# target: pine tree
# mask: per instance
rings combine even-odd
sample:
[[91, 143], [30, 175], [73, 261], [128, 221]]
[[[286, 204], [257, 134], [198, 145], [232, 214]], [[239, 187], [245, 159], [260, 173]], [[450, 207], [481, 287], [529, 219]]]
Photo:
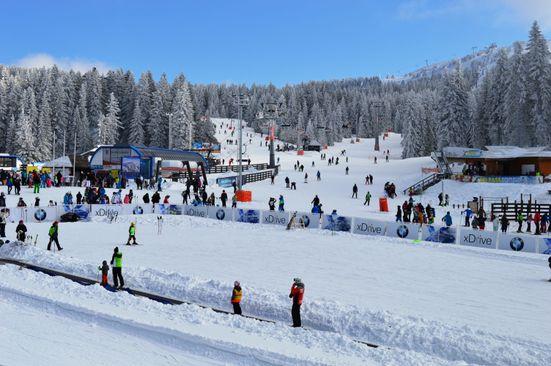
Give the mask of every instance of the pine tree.
[[192, 141], [189, 138], [189, 129], [192, 125], [193, 121], [193, 106], [191, 102], [191, 97], [188, 84], [184, 82], [177, 92], [173, 105], [173, 113], [171, 127], [171, 139], [173, 148], [188, 149]]
[[35, 149], [35, 144], [33, 130], [30, 117], [26, 112], [24, 107], [22, 107], [17, 123], [17, 127], [15, 136], [16, 144], [14, 144], [16, 154], [20, 155], [28, 161], [33, 162], [38, 160], [37, 153]]
[[440, 102], [438, 136], [438, 147], [441, 149], [446, 146], [466, 147], [470, 146], [469, 121], [469, 94], [461, 70], [459, 68], [445, 79]]
[[119, 117], [120, 111], [119, 105], [114, 93], [111, 92], [109, 102], [107, 108], [107, 114], [100, 119], [99, 128], [98, 145], [108, 145], [115, 144], [118, 140], [119, 129], [120, 125], [120, 121]]
[[144, 118], [141, 110], [140, 103], [139, 99], [136, 99], [131, 122], [129, 126], [129, 130], [128, 143], [136, 145], [144, 145]]

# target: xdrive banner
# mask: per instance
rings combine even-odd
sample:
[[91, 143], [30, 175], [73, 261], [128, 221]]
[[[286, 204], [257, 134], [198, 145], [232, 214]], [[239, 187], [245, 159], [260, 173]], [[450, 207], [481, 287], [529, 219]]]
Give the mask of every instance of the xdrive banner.
[[353, 229], [352, 231], [354, 234], [371, 235], [381, 236], [385, 234], [387, 226], [387, 222], [381, 221], [372, 220], [361, 218], [354, 218], [353, 223]]
[[235, 213], [234, 220], [238, 222], [253, 223], [259, 223], [260, 221], [260, 212], [259, 210], [249, 209], [238, 209]]
[[261, 223], [264, 224], [278, 225], [283, 226], [287, 226], [287, 225], [289, 221], [289, 212], [277, 211], [262, 211], [262, 218]]
[[497, 241], [498, 233], [492, 231], [474, 230], [465, 228], [461, 228], [460, 232], [459, 241], [460, 246], [461, 245], [482, 248], [493, 249], [497, 249]]

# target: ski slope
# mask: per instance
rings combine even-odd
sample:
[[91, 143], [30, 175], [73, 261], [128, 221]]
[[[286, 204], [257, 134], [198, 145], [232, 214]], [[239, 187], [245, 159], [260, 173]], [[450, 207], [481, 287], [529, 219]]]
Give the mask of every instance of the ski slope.
[[[210, 220], [186, 216], [165, 216], [163, 232], [158, 234], [155, 215], [119, 216], [114, 223], [97, 217], [88, 222], [59, 224], [62, 252], [46, 252], [47, 223], [28, 223], [29, 233], [39, 235], [37, 247], [9, 243], [0, 248], [0, 257], [13, 258], [96, 279], [101, 261], [110, 259], [115, 245], [123, 250], [123, 273], [128, 286], [199, 304], [231, 310], [230, 299], [233, 281], [240, 280], [244, 291], [242, 306], [244, 313], [277, 321], [269, 324], [230, 315], [220, 314], [192, 305], [164, 305], [123, 292], [111, 293], [98, 286], [83, 286], [61, 278], [47, 276], [9, 265], [0, 265], [0, 364], [94, 364], [115, 360], [120, 365], [510, 365], [551, 365], [551, 317], [546, 305], [551, 303], [550, 273], [545, 256], [410, 241], [386, 237], [373, 237], [317, 230], [285, 231], [283, 227]], [[287, 210], [309, 210], [312, 197], [317, 193], [327, 210], [337, 209], [341, 214], [393, 220], [394, 212], [380, 213], [376, 205], [364, 206], [362, 196], [370, 188], [375, 202], [387, 180], [395, 183], [398, 191], [421, 178], [420, 167], [435, 165], [429, 158], [400, 160], [399, 135], [391, 134], [388, 140], [381, 141], [381, 150], [391, 149], [391, 159], [387, 164], [381, 154], [374, 165], [373, 140], [364, 139], [359, 143], [342, 142], [327, 150], [327, 156], [340, 156], [341, 164], [329, 167], [312, 151], [300, 158], [292, 152], [278, 153], [281, 169], [274, 186], [268, 180], [245, 186], [254, 192], [251, 207], [266, 209], [269, 197], [284, 194]], [[445, 181], [452, 202], [481, 195], [533, 193], [544, 197], [547, 186], [472, 184]], [[301, 315], [308, 331], [291, 328], [289, 289], [293, 277], [301, 277], [307, 286]], [[253, 163], [268, 162], [267, 147], [260, 147], [261, 136], [246, 130], [252, 140], [245, 148]], [[51, 188], [40, 192], [41, 202], [60, 201], [68, 188]], [[130, 221], [136, 222], [139, 246], [125, 246]], [[162, 194], [170, 194], [172, 203], [180, 203], [181, 183], [170, 183]], [[298, 157], [310, 176], [308, 183], [292, 168]], [[433, 187], [421, 197], [423, 203], [435, 201], [440, 187]], [[297, 182], [297, 191], [286, 190], [283, 181], [286, 175]], [[222, 155], [226, 160], [235, 153], [235, 146], [223, 147]], [[30, 206], [36, 197], [25, 187], [22, 195]], [[357, 343], [354, 338], [382, 345], [376, 350]], [[338, 154], [346, 148], [351, 173], [345, 176], [346, 159]], [[350, 198], [353, 183], [360, 187], [359, 200]], [[374, 186], [364, 186], [365, 174], [374, 174]], [[209, 175], [208, 191], [222, 192]], [[7, 223], [8, 238], [15, 238], [15, 223]], [[406, 199], [401, 195], [390, 203], [391, 208]], [[8, 206], [15, 206], [16, 197], [8, 196]], [[318, 168], [323, 181], [314, 180]]]

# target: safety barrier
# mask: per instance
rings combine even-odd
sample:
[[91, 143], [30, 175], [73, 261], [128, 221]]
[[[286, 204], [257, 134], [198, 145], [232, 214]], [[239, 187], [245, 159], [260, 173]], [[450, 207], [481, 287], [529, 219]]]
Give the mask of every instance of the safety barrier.
[[[500, 233], [491, 231], [477, 230], [461, 227], [448, 227], [437, 225], [425, 225], [377, 220], [367, 218], [351, 217], [336, 215], [321, 215], [298, 211], [295, 220], [301, 220], [301, 227], [308, 229], [320, 229], [333, 231], [348, 232], [361, 235], [371, 235], [392, 237], [482, 248], [535, 253], [551, 255], [551, 237], [543, 235], [531, 235], [512, 233]], [[68, 212], [75, 213], [80, 219], [85, 221], [95, 217], [105, 217], [114, 222], [119, 215], [141, 215], [146, 214], [169, 215], [184, 215], [226, 221], [287, 226], [291, 217], [290, 212], [278, 211], [269, 211], [245, 208], [232, 209], [228, 207], [161, 204], [138, 204], [108, 205], [95, 204], [91, 205], [64, 205], [44, 207], [8, 208], [0, 209], [7, 215], [7, 222], [16, 222], [20, 220], [27, 222], [49, 222], [60, 219], [62, 215]]]

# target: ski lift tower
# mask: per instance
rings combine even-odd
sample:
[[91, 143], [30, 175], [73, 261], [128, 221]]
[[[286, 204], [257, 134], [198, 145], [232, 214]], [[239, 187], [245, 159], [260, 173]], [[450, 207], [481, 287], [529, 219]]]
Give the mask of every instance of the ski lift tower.
[[378, 102], [374, 102], [373, 106], [375, 110], [375, 120], [376, 118], [375, 127], [375, 138], [374, 151], [380, 151], [379, 134], [380, 136], [379, 120], [380, 110], [385, 107], [384, 106], [382, 102], [376, 101]]
[[239, 168], [238, 175], [238, 179], [237, 184], [239, 192], [242, 190], [242, 173], [243, 169], [242, 165], [243, 153], [243, 145], [242, 128], [243, 130], [242, 121], [242, 108], [249, 105], [249, 101], [248, 97], [241, 93], [241, 94], [237, 95], [236, 98], [238, 109], [238, 131], [239, 133], [238, 138], [239, 142], [238, 155]]
[[274, 144], [275, 134], [275, 130], [276, 120], [280, 117], [282, 110], [281, 112], [282, 103], [270, 102], [265, 103], [261, 103], [262, 109], [261, 120], [265, 121], [266, 124], [269, 128], [270, 153], [269, 156], [269, 167], [272, 168], [276, 167], [275, 158]]

